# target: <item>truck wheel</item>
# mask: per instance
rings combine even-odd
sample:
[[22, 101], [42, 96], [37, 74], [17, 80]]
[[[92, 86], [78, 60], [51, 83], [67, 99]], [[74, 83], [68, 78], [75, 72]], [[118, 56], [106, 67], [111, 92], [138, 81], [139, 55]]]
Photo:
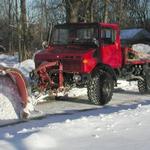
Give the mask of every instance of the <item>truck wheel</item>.
[[140, 80], [139, 78], [138, 83], [138, 88], [140, 93], [142, 94], [146, 94], [148, 92], [147, 85], [145, 80]]
[[87, 87], [88, 95], [89, 100], [93, 103], [97, 105], [104, 105], [106, 104], [111, 100], [113, 92], [114, 85], [113, 80], [111, 76], [111, 75], [106, 72], [102, 71], [99, 71], [97, 72], [93, 75], [88, 83]]

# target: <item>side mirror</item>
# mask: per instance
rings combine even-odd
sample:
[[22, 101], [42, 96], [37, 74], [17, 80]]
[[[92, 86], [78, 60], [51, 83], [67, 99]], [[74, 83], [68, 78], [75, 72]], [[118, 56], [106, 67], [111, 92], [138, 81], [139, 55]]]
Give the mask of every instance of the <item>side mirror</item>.
[[99, 41], [95, 38], [93, 38], [93, 42], [97, 47], [101, 46], [99, 44]]
[[48, 42], [47, 41], [43, 41], [42, 44], [43, 49], [47, 48], [48, 46]]

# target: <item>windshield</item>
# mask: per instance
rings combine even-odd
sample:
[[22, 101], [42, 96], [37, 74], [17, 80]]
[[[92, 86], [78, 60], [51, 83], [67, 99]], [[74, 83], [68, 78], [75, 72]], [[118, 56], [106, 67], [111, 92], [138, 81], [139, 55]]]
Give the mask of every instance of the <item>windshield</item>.
[[84, 27], [68, 27], [60, 26], [55, 28], [54, 28], [51, 40], [51, 44], [56, 45], [65, 45], [72, 44], [89, 45], [93, 44], [93, 39], [96, 38], [97, 40], [98, 36], [98, 31], [96, 30], [98, 30], [96, 26]]

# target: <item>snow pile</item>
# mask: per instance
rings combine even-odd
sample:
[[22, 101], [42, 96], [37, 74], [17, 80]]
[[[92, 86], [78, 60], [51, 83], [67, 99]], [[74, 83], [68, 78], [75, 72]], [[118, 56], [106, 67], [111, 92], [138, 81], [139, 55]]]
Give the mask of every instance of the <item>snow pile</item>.
[[142, 44], [135, 44], [132, 46], [133, 50], [136, 50], [134, 51], [138, 52], [138, 56], [141, 60], [142, 59], [150, 60], [150, 45]]
[[34, 68], [35, 70], [35, 65], [33, 60], [29, 59], [27, 60], [26, 60], [20, 63], [15, 64], [13, 67], [14, 68], [15, 68], [21, 71], [26, 78], [28, 79], [29, 77], [29, 72], [31, 72]]
[[132, 46], [133, 50], [143, 53], [150, 54], [150, 45], [144, 44], [135, 44]]

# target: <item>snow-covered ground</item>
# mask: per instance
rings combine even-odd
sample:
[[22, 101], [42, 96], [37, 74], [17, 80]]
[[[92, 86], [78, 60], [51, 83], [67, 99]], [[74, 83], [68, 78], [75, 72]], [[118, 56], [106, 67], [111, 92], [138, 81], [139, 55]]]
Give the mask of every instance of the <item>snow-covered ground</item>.
[[[117, 89], [115, 91], [112, 102], [104, 107], [88, 105], [88, 107], [82, 104], [76, 103], [72, 104], [72, 107], [76, 107], [75, 109], [82, 107], [87, 108], [91, 107], [94, 110], [79, 111], [75, 111], [71, 113], [52, 115], [48, 116], [43, 119], [36, 120], [32, 120], [28, 122], [6, 127], [0, 128], [0, 150], [51, 150], [49, 149], [56, 150], [100, 150], [98, 149], [107, 150], [114, 150], [118, 149], [123, 150], [148, 150], [150, 146], [149, 140], [150, 138], [150, 132], [149, 128], [150, 120], [150, 95], [142, 96], [138, 94], [137, 83], [135, 82], [129, 83], [120, 79]], [[34, 64], [32, 60], [27, 60], [21, 64], [17, 63], [17, 57], [2, 55], [0, 55], [0, 65], [9, 66], [14, 67], [20, 69], [28, 79], [28, 72], [34, 68]], [[71, 97], [86, 97], [86, 89], [79, 89], [75, 88], [70, 91], [68, 95]], [[67, 105], [67, 100], [63, 102], [59, 101], [57, 102], [52, 103], [51, 109], [54, 105], [58, 109], [66, 105], [65, 112], [68, 112], [67, 107], [71, 108], [70, 106], [72, 101]], [[0, 117], [1, 115], [1, 109], [3, 106], [2, 102], [6, 100], [0, 92]], [[10, 108], [12, 106], [9, 106], [4, 110], [8, 112], [7, 108]], [[0, 123], [4, 121], [0, 120]]]
[[98, 149], [107, 150], [114, 150], [118, 149], [125, 150], [148, 150], [150, 146], [149, 140], [150, 138], [150, 132], [149, 128], [150, 120], [150, 101], [146, 101], [140, 104], [130, 104], [122, 106], [110, 107], [105, 107], [90, 111], [83, 112], [79, 112], [71, 115], [65, 115], [51, 116], [41, 120], [32, 121], [25, 123], [13, 126], [2, 128], [0, 128], [0, 149], [11, 150], [19, 150], [17, 149], [26, 150], [64, 150], [68, 149], [75, 150], [100, 150]]

